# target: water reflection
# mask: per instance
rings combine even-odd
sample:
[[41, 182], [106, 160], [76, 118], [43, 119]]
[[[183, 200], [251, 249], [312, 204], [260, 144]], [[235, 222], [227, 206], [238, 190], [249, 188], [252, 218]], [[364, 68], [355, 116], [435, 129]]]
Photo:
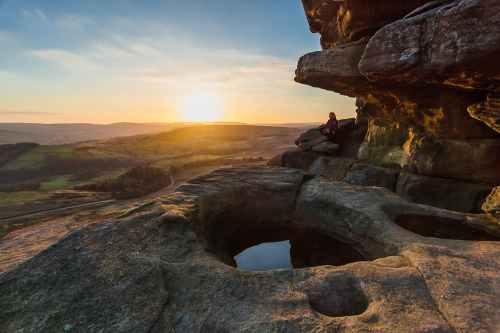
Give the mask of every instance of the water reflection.
[[438, 216], [428, 216], [412, 214], [400, 214], [394, 219], [395, 223], [404, 228], [421, 236], [445, 239], [482, 241], [498, 241], [500, 238], [496, 236], [475, 228], [466, 224], [462, 221]]
[[249, 248], [234, 256], [238, 268], [251, 271], [262, 271], [281, 268], [293, 268], [290, 258], [290, 250], [291, 246], [289, 241], [282, 241], [280, 242], [263, 243]]
[[253, 271], [261, 271], [284, 268], [299, 268], [326, 265], [340, 266], [351, 262], [367, 260], [360, 252], [350, 245], [331, 237], [326, 236], [309, 229], [299, 229], [287, 227], [268, 227], [247, 231], [241, 231], [233, 235], [227, 243], [229, 253], [235, 260], [238, 268]]

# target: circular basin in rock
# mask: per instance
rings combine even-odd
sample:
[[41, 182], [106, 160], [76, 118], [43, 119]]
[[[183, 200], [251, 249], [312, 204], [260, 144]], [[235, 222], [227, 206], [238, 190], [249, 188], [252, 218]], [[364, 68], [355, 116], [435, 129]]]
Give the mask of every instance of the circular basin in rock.
[[311, 229], [295, 228], [288, 226], [262, 226], [258, 228], [239, 230], [232, 235], [225, 242], [229, 256], [233, 257], [237, 268], [253, 271], [261, 271], [285, 268], [301, 268], [325, 265], [341, 266], [349, 263], [368, 260], [357, 248], [339, 240]]
[[[0, 275], [0, 332], [30, 331], [57, 332], [68, 330], [79, 332], [487, 332], [499, 327], [500, 242], [457, 241], [423, 237], [397, 226], [393, 220], [399, 214], [451, 216], [449, 212], [410, 203], [388, 190], [357, 186], [333, 181], [294, 170], [256, 166], [240, 166], [218, 170], [191, 180], [171, 194], [158, 198], [119, 217], [73, 230], [55, 244], [24, 263]], [[228, 266], [235, 263], [224, 242], [240, 231], [249, 231], [263, 225], [315, 230], [353, 244], [360, 244], [375, 260], [354, 262], [344, 265], [323, 265], [298, 269], [276, 269], [265, 271], [248, 271]], [[457, 219], [470, 220], [470, 215], [452, 213]]]
[[500, 241], [500, 237], [491, 234], [473, 227], [464, 223], [463, 220], [459, 220], [440, 216], [433, 216], [413, 214], [401, 214], [394, 217], [394, 222], [403, 228], [419, 235], [427, 237], [446, 239], [480, 241]]

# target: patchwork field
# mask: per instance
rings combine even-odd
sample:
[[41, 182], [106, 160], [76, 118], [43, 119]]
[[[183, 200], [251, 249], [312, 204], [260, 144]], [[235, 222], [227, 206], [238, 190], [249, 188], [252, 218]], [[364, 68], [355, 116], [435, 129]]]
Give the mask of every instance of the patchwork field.
[[[154, 198], [169, 193], [187, 180], [225, 165], [240, 163], [264, 164], [273, 157], [295, 147], [294, 141], [306, 128], [267, 126], [235, 125], [200, 125], [180, 128], [164, 133], [123, 137], [107, 140], [99, 140], [76, 144], [49, 145], [36, 147], [0, 167], [0, 188], [20, 186], [19, 190], [0, 191], [0, 273], [32, 256], [64, 235], [72, 228], [90, 223], [95, 223], [120, 214]], [[139, 199], [129, 200], [120, 200], [110, 203], [100, 203], [59, 211], [51, 209], [102, 201], [110, 198], [110, 193], [82, 191], [75, 191], [72, 187], [117, 178], [136, 165], [150, 165], [170, 172], [174, 180], [174, 185]], [[37, 214], [8, 220], [6, 218], [33, 212]], [[24, 185], [37, 186], [33, 190], [22, 189]]]

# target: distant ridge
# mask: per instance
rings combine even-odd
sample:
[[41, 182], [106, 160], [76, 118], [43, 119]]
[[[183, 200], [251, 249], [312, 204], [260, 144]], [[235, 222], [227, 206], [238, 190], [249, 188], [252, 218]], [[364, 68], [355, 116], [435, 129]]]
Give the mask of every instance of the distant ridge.
[[283, 124], [248, 124], [241, 122], [188, 122], [166, 123], [141, 123], [120, 122], [109, 124], [73, 123], [46, 124], [34, 123], [0, 123], [0, 144], [9, 144], [21, 142], [29, 142], [38, 143], [43, 145], [66, 144], [94, 140], [105, 140], [117, 137], [160, 133], [183, 127], [205, 125], [238, 125], [261, 126], [300, 127], [307, 127], [311, 125], [302, 123], [298, 124], [289, 123]]
[[23, 142], [32, 142], [46, 145], [51, 144], [73, 143], [91, 140], [101, 140], [121, 136], [127, 136], [143, 134], [151, 134], [169, 130], [188, 125], [188, 123], [133, 123], [122, 122], [104, 125], [100, 124], [80, 123], [46, 124], [30, 123], [0, 123], [0, 144]]

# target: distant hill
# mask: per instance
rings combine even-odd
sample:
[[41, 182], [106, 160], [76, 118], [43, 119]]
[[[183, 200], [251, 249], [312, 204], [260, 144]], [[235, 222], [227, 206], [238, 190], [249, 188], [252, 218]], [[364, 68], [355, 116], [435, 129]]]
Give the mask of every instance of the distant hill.
[[[0, 123], [0, 144], [11, 144], [21, 142], [31, 142], [45, 145], [64, 144], [82, 142], [92, 140], [104, 140], [118, 137], [157, 133], [170, 131], [174, 129], [189, 126], [197, 125], [199, 123], [189, 123], [185, 122], [171, 123], [130, 123], [122, 122], [104, 125], [83, 123], [61, 124], [14, 123]], [[245, 123], [227, 122], [215, 122], [209, 124], [216, 125], [242, 125]], [[282, 124], [278, 126], [291, 127], [305, 127], [304, 124]]]
[[69, 124], [47, 124], [25, 123], [0, 123], [0, 144], [23, 142], [32, 142], [46, 145], [51, 144], [73, 143], [83, 141], [109, 139], [114, 137], [156, 133], [170, 130], [174, 128], [185, 126], [184, 123], [116, 123], [105, 125], [79, 123]]

